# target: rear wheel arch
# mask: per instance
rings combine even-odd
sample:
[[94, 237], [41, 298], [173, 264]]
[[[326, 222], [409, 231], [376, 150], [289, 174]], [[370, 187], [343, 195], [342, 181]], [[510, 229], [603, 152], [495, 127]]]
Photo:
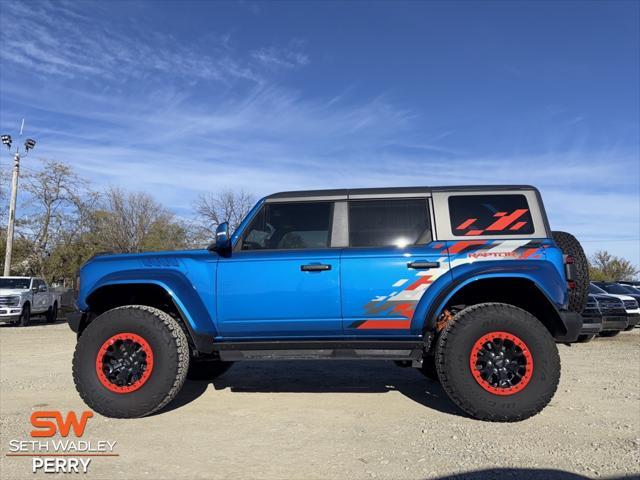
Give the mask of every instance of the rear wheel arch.
[[515, 276], [517, 277], [500, 277], [482, 278], [455, 286], [439, 304], [437, 308], [431, 311], [427, 317], [425, 324], [425, 332], [432, 332], [436, 330], [436, 324], [443, 312], [459, 305], [469, 306], [484, 303], [502, 303], [512, 305], [526, 311], [538, 319], [547, 329], [553, 337], [559, 337], [566, 333], [566, 328], [558, 310], [537, 283], [529, 279]]
[[82, 334], [83, 330], [98, 316], [107, 311], [116, 308], [129, 305], [142, 305], [159, 309], [173, 317], [183, 329], [189, 341], [190, 346], [194, 352], [210, 353], [213, 348], [213, 338], [208, 335], [200, 334], [195, 331], [182, 309], [176, 302], [166, 287], [156, 283], [144, 282], [132, 282], [130, 283], [114, 283], [101, 286], [90, 293], [87, 297], [88, 312], [84, 315], [78, 330], [78, 337]]

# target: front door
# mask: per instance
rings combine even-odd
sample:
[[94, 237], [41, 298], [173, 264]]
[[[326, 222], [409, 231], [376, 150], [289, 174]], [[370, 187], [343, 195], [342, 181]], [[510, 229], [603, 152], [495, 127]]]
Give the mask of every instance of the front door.
[[349, 247], [344, 250], [342, 256], [343, 325], [345, 334], [358, 336], [421, 335], [422, 321], [412, 321], [418, 303], [434, 282], [448, 280], [441, 277], [450, 275], [445, 242], [433, 242], [429, 218], [428, 198], [388, 198], [390, 199], [349, 200]]
[[48, 309], [48, 294], [46, 285], [44, 281], [38, 279], [34, 279], [32, 287], [33, 289], [32, 300], [33, 298], [32, 311], [35, 312], [41, 312]]
[[245, 338], [338, 336], [342, 332], [340, 294], [340, 250], [330, 248], [333, 202], [321, 201], [317, 202], [287, 202], [265, 203], [248, 226], [229, 257], [220, 258], [217, 271], [218, 319], [223, 337]]

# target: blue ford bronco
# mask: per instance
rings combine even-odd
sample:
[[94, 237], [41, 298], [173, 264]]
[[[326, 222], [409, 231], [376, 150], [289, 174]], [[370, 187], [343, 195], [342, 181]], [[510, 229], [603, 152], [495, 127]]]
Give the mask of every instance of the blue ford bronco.
[[260, 200], [232, 235], [226, 223], [219, 225], [210, 248], [201, 250], [95, 256], [80, 269], [79, 312], [68, 319], [78, 338], [73, 363], [73, 375], [78, 392], [91, 408], [108, 417], [141, 417], [161, 409], [174, 398], [187, 377], [212, 379], [226, 371], [234, 362], [248, 360], [391, 360], [402, 366], [415, 367], [442, 386], [453, 402], [472, 417], [492, 421], [518, 421], [535, 415], [547, 405], [556, 391], [560, 375], [560, 360], [555, 342], [574, 343], [580, 332], [589, 281], [585, 254], [572, 234], [551, 231], [538, 189], [528, 186], [467, 186], [459, 187], [422, 187], [280, 192]]

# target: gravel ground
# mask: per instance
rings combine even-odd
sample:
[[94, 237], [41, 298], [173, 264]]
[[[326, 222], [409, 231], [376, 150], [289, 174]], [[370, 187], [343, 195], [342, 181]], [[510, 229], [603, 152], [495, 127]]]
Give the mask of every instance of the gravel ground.
[[[238, 363], [215, 383], [188, 382], [174, 402], [153, 417], [133, 420], [112, 420], [97, 415], [89, 421], [83, 440], [115, 440], [117, 457], [93, 458], [87, 478], [195, 479], [200, 478], [382, 478], [405, 479], [446, 478], [533, 478], [537, 479], [640, 477], [640, 330], [569, 347], [559, 345], [563, 371], [559, 389], [551, 404], [540, 415], [518, 424], [492, 424], [471, 420], [453, 406], [439, 386], [426, 380], [418, 371], [384, 362], [296, 362]], [[71, 380], [71, 360], [75, 339], [68, 327], [62, 323], [21, 328], [0, 327], [0, 478], [32, 478], [30, 458], [6, 457], [10, 439], [29, 439], [31, 410], [86, 410]]]

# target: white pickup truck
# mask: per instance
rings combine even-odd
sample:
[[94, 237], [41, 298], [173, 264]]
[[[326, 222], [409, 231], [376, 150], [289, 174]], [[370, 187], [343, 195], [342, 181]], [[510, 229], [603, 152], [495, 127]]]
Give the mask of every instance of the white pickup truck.
[[47, 323], [56, 321], [60, 300], [60, 295], [50, 291], [44, 279], [33, 277], [0, 277], [0, 322], [8, 322], [24, 326], [28, 325], [32, 316], [39, 315], [45, 316]]

